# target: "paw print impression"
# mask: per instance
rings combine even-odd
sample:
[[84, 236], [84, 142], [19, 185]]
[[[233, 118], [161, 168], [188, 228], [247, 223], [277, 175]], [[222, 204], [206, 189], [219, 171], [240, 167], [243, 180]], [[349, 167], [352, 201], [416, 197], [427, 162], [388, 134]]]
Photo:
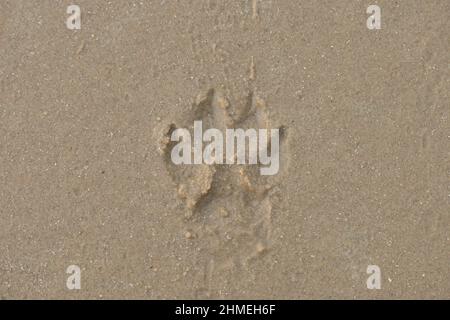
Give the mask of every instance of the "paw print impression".
[[[257, 129], [272, 129], [265, 101], [257, 96], [254, 91], [249, 90], [232, 104], [222, 90], [213, 88], [197, 96], [188, 114], [184, 114], [179, 122], [174, 121], [164, 130], [160, 148], [168, 172], [174, 183], [177, 195], [184, 202], [186, 227], [190, 237], [209, 260], [205, 264], [214, 266], [214, 272], [221, 268], [231, 268], [250, 263], [254, 259], [265, 256], [269, 252], [272, 233], [272, 194], [276, 192], [282, 172], [272, 176], [264, 176], [260, 174], [260, 165], [217, 164], [175, 165], [171, 159], [171, 150], [178, 142], [170, 142], [171, 133], [178, 128], [188, 128], [192, 134], [194, 121], [202, 120], [204, 131], [210, 128], [215, 128], [225, 132], [226, 128]], [[280, 127], [280, 152], [282, 154], [286, 138], [286, 128]]]

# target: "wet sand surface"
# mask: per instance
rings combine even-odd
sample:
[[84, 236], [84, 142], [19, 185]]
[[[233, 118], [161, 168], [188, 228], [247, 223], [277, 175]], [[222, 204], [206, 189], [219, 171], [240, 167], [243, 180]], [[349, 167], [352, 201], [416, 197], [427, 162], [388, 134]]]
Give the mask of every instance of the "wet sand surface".
[[[66, 28], [68, 1], [0, 0], [0, 281], [1, 299], [119, 299], [242, 299], [347, 299], [450, 298], [449, 103], [450, 1], [304, 1], [285, 0], [75, 1], [81, 7], [81, 31]], [[175, 166], [170, 160], [169, 130], [192, 125], [194, 120], [202, 120], [208, 127], [281, 128], [279, 174], [262, 177], [254, 166], [224, 165]], [[366, 26], [368, 5], [381, 6], [381, 30], [369, 30]], [[81, 268], [81, 290], [68, 290], [66, 268], [72, 264]], [[367, 266], [378, 265], [381, 271], [381, 290], [367, 290]]]

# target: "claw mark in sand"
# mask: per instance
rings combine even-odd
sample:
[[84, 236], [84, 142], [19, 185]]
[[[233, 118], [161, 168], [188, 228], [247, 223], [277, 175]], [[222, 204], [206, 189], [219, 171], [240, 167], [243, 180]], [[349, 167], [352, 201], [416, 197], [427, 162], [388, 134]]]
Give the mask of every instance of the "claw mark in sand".
[[257, 4], [258, 0], [252, 0], [252, 19], [256, 19], [258, 15], [258, 11]]

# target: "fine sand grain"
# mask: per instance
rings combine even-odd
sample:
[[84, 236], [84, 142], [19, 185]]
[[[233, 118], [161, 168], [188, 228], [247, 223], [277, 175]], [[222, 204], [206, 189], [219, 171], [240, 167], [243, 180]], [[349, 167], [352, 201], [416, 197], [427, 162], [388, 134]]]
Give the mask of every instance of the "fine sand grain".
[[[94, 1], [90, 0], [0, 0], [0, 299], [80, 299], [123, 298], [156, 299], [245, 298], [249, 299], [384, 298], [450, 298], [450, 212], [449, 201], [450, 161], [449, 124], [450, 104], [450, 0], [363, 1], [265, 0]], [[191, 130], [195, 120], [201, 120], [206, 128], [280, 129], [280, 168], [277, 175], [262, 176], [257, 165], [173, 165], [171, 133], [179, 127]], [[373, 3], [381, 6], [381, 30], [368, 30], [366, 8]], [[68, 30], [66, 7], [73, 3], [81, 7], [81, 30]], [[68, 290], [66, 269], [72, 264], [81, 268], [81, 290]], [[381, 289], [369, 290], [366, 285], [368, 265], [377, 265], [381, 271]]]

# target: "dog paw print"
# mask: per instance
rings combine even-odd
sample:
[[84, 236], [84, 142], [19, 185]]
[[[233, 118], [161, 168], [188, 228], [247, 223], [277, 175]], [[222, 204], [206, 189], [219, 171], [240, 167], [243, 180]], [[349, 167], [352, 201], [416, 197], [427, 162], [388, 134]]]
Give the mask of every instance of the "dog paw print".
[[[192, 133], [194, 129], [194, 121], [202, 121], [204, 130], [211, 128], [222, 130], [229, 128], [254, 129], [271, 129], [271, 122], [265, 101], [252, 90], [248, 90], [232, 103], [221, 89], [213, 88], [197, 96], [189, 112], [167, 126], [163, 132], [160, 148], [167, 170], [174, 183], [176, 193], [185, 205], [185, 218], [187, 239], [192, 240], [203, 258], [209, 274], [249, 264], [253, 260], [262, 257], [269, 253], [272, 234], [272, 205], [271, 196], [278, 188], [280, 174], [273, 176], [264, 176], [260, 174], [260, 165], [217, 164], [177, 165], [172, 162], [171, 153], [177, 142], [172, 142], [170, 138], [175, 129], [186, 128]], [[286, 128], [280, 127], [280, 149], [284, 148], [286, 137]]]

